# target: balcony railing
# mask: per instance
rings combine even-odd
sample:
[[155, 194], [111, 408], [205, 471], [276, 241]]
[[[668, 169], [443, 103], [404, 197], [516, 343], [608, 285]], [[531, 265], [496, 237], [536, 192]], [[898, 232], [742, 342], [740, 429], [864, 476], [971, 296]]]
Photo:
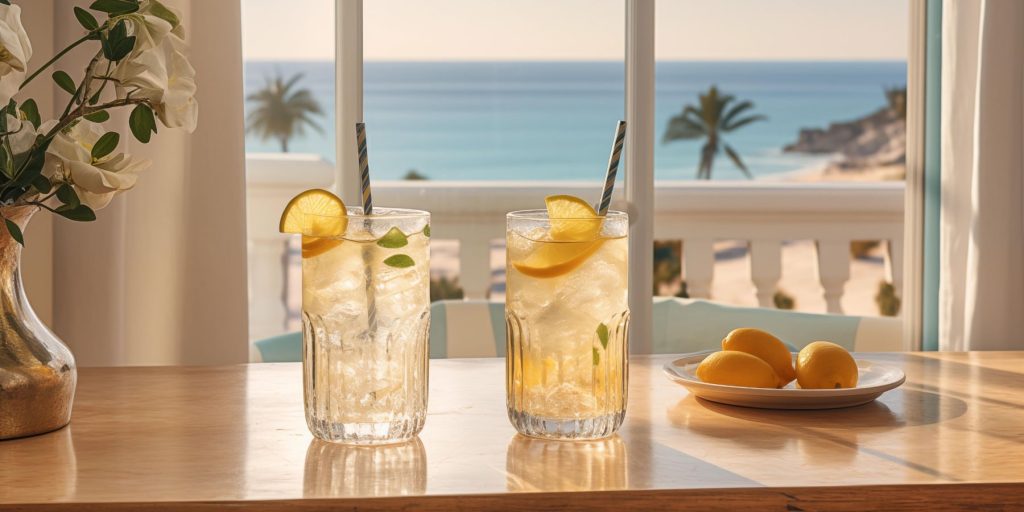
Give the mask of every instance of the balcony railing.
[[[899, 292], [902, 283], [901, 276], [904, 186], [902, 182], [854, 182], [830, 183], [657, 181], [655, 199], [655, 238], [661, 240], [683, 240], [683, 271], [690, 297], [709, 298], [714, 274], [713, 243], [717, 240], [744, 240], [749, 243], [751, 278], [761, 307], [774, 307], [773, 298], [782, 274], [782, 244], [787, 240], [815, 240], [817, 277], [829, 312], [842, 313], [841, 298], [850, 274], [850, 242], [875, 239], [883, 242], [886, 278]], [[467, 298], [486, 298], [491, 286], [491, 242], [505, 237], [505, 213], [515, 210], [537, 208], [543, 197], [556, 192], [597, 198], [600, 182], [455, 181], [375, 181], [373, 187], [375, 204], [420, 209], [432, 212], [432, 237], [459, 241], [460, 281]], [[311, 155], [249, 154], [247, 161], [251, 338], [256, 339], [284, 332], [287, 315], [284, 272], [287, 237], [277, 232], [277, 218], [288, 200], [301, 191], [312, 187], [330, 188], [333, 183], [333, 164]], [[612, 206], [623, 210], [621, 188]]]

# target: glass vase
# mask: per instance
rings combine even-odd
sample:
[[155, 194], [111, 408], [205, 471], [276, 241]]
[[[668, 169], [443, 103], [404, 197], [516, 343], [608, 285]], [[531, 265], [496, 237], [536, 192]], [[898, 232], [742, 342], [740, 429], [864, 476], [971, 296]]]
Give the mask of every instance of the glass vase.
[[[75, 361], [69, 349], [39, 319], [30, 305], [23, 286], [20, 269], [22, 246], [14, 240], [6, 229], [0, 228], [0, 440], [40, 434], [58, 429], [69, 423], [77, 379]], [[38, 209], [32, 206], [0, 207], [0, 214], [20, 227], [23, 232], [31, 217]]]

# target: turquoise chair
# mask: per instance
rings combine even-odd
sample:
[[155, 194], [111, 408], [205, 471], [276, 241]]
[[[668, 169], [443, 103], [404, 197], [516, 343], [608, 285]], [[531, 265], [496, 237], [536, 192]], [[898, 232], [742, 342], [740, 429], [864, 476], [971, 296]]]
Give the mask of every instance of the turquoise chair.
[[[484, 301], [439, 301], [431, 304], [430, 358], [504, 357], [505, 353], [505, 341], [504, 304]], [[255, 341], [255, 350], [250, 359], [256, 362], [301, 362], [302, 343], [301, 332], [292, 332]]]
[[[697, 299], [656, 298], [653, 306], [654, 334], [652, 352], [657, 354], [695, 352], [719, 348], [725, 334], [737, 327], [754, 327], [772, 332], [796, 350], [815, 340], [828, 340], [855, 351], [901, 351], [901, 321], [895, 318], [867, 317], [795, 312], [782, 310], [731, 306]], [[483, 301], [441, 301], [431, 304], [430, 358], [505, 357], [505, 336], [504, 303]], [[270, 362], [301, 360], [301, 334], [290, 333], [255, 342], [260, 360]]]

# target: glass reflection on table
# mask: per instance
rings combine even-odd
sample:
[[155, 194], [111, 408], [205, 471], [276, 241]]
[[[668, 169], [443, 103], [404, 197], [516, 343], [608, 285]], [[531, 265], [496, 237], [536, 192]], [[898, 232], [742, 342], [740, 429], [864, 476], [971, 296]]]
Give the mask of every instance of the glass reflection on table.
[[507, 487], [510, 492], [521, 491], [565, 491], [584, 490], [595, 491], [624, 489], [629, 487], [626, 446], [620, 436], [616, 435], [602, 440], [569, 442], [540, 439], [517, 435], [508, 444], [506, 459]]
[[304, 472], [304, 497], [378, 496], [416, 495], [425, 493], [427, 480], [426, 469], [426, 455], [423, 444], [418, 437], [401, 444], [372, 446], [337, 444], [314, 439], [307, 449]]

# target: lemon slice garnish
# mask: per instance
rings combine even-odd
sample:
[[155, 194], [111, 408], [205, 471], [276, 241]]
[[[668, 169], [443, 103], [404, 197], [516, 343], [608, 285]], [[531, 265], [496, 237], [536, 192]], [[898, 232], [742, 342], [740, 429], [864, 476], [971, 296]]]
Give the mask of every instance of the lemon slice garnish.
[[589, 204], [577, 197], [566, 195], [556, 195], [545, 198], [549, 220], [551, 225], [550, 234], [552, 241], [537, 242], [537, 247], [526, 257], [512, 263], [517, 270], [528, 276], [543, 278], [559, 276], [575, 269], [600, 248], [605, 240], [599, 237], [603, 220]]
[[554, 277], [568, 273], [580, 265], [601, 246], [603, 240], [598, 240], [578, 243], [564, 242], [540, 242], [538, 247], [525, 258], [521, 260], [513, 262], [513, 266], [523, 274], [533, 277], [543, 278]]
[[345, 234], [348, 223], [347, 211], [342, 200], [330, 192], [320, 189], [311, 189], [297, 195], [287, 204], [280, 219], [279, 230], [283, 233], [303, 234], [302, 251], [303, 258], [311, 258], [323, 253], [339, 245], [342, 241], [338, 238]]
[[566, 241], [588, 241], [596, 239], [601, 229], [603, 220], [589, 203], [577, 197], [569, 195], [553, 195], [545, 198], [550, 224], [550, 235], [553, 240]]
[[322, 238], [307, 236], [303, 236], [301, 250], [302, 258], [306, 259], [318, 256], [336, 247], [342, 243], [342, 239], [328, 238]]

